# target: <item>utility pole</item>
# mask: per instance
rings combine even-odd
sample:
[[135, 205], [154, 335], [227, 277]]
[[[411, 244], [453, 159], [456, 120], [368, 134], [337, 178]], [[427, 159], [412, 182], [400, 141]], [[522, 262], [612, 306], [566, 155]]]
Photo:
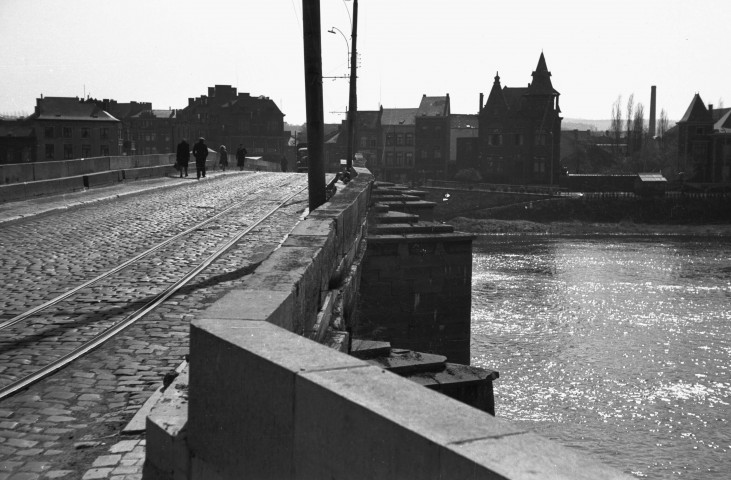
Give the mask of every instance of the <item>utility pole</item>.
[[357, 68], [357, 51], [356, 47], [357, 37], [358, 5], [358, 0], [354, 0], [353, 11], [353, 19], [351, 39], [351, 51], [349, 91], [348, 126], [347, 163], [347, 169], [352, 175], [352, 167], [354, 151], [357, 109], [357, 96], [356, 92]]
[[302, 0], [305, 80], [306, 106], [306, 113], [308, 140], [308, 174], [309, 210], [313, 211], [326, 201], [326, 191], [324, 167], [324, 124], [321, 43], [320, 0]]

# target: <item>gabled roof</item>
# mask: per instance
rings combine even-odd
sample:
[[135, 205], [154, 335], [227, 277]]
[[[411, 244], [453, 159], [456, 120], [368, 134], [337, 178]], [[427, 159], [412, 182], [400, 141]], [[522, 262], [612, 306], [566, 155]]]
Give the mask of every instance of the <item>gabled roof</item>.
[[716, 108], [711, 111], [712, 115], [713, 121], [716, 122], [726, 115], [730, 110], [731, 112], [731, 108]]
[[691, 122], [712, 123], [712, 116], [708, 111], [699, 94], [696, 93], [684, 115], [678, 123], [687, 122]]
[[37, 111], [32, 117], [39, 120], [73, 120], [96, 121], [118, 121], [116, 118], [100, 108], [94, 103], [85, 103], [76, 97], [46, 97], [37, 100]]
[[415, 125], [415, 120], [418, 110], [417, 108], [384, 108], [382, 113], [381, 124], [385, 126], [410, 125]]
[[358, 110], [356, 117], [357, 125], [361, 127], [369, 128], [373, 129], [378, 127], [379, 117], [381, 113], [381, 110], [373, 111], [362, 111]]
[[474, 114], [451, 114], [450, 117], [451, 129], [478, 129], [478, 115]]
[[418, 117], [427, 116], [448, 116], [450, 113], [449, 95], [430, 97], [423, 95], [417, 114]]
[[167, 119], [171, 119], [176, 118], [176, 110], [169, 110], [151, 109], [142, 111], [132, 116], [132, 118], [150, 118]]
[[507, 104], [509, 109], [514, 110], [518, 110], [521, 105], [521, 101], [528, 92], [528, 88], [524, 87], [503, 87], [503, 95]]
[[641, 182], [646, 183], [666, 183], [667, 181], [663, 175], [659, 173], [638, 173], [638, 176]]
[[[714, 125], [714, 131], [720, 133], [727, 134], [731, 133], [731, 108], [727, 109], [722, 109], [726, 113], [720, 112], [718, 113], [724, 113], [718, 119]], [[714, 117], [717, 110], [714, 110]]]

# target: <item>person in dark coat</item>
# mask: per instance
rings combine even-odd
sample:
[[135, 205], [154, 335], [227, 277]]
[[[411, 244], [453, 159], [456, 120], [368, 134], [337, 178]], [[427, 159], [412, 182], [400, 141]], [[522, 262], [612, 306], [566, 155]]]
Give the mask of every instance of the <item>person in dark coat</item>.
[[204, 143], [204, 139], [202, 136], [198, 141], [193, 148], [193, 154], [196, 160], [196, 164], [197, 178], [200, 179], [201, 177], [205, 178], [206, 174], [206, 160], [208, 153], [208, 146]]
[[180, 174], [180, 178], [182, 178], [184, 173], [186, 178], [188, 175], [188, 168], [190, 157], [190, 149], [189, 145], [184, 138], [177, 146], [176, 158], [176, 162], [178, 166]]
[[219, 151], [219, 164], [221, 167], [222, 171], [225, 171], [228, 165], [228, 154], [225, 145], [221, 145]]
[[245, 159], [248, 152], [247, 151], [243, 146], [243, 144], [239, 144], [239, 146], [236, 152], [237, 168], [238, 166], [239, 170], [243, 170], [245, 165]]
[[284, 156], [282, 156], [280, 162], [281, 171], [283, 172], [287, 172], [288, 163], [286, 157]]

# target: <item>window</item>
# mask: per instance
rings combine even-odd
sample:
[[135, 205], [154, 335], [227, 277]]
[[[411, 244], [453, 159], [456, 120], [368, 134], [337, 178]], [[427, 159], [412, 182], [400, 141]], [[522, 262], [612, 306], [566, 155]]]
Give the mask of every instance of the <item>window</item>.
[[63, 127], [62, 131], [63, 137], [64, 138], [72, 138], [72, 128], [70, 127]]
[[427, 160], [428, 156], [427, 151], [428, 150], [422, 149], [420, 154], [421, 160]]
[[109, 130], [107, 127], [104, 127], [100, 128], [100, 139], [105, 140], [107, 140], [109, 137]]
[[544, 174], [546, 170], [546, 162], [544, 157], [536, 157], [535, 159], [534, 157], [533, 168], [533, 173], [536, 174]]
[[414, 162], [413, 157], [413, 153], [411, 152], [406, 152], [405, 157], [406, 162], [406, 166], [413, 166]]
[[89, 138], [90, 136], [90, 129], [85, 127], [84, 127], [82, 128], [81, 129], [81, 138]]
[[91, 157], [91, 145], [87, 144], [83, 144], [81, 147], [81, 154], [82, 158], [86, 158]]
[[45, 144], [45, 159], [50, 160], [54, 160], [54, 151], [55, 149], [53, 144]]
[[405, 144], [408, 146], [412, 146], [414, 143], [414, 138], [413, 134], [409, 133], [408, 132], [405, 136]]
[[402, 134], [397, 134], [396, 140], [396, 144], [400, 146], [404, 144], [404, 135]]
[[546, 134], [542, 132], [537, 132], [535, 136], [535, 145], [544, 146], [546, 145]]
[[705, 134], [704, 133], [704, 128], [702, 127], [697, 127], [696, 132], [696, 134], [701, 135]]
[[490, 134], [488, 137], [488, 144], [492, 146], [498, 146], [502, 145], [502, 135], [500, 134]]
[[386, 153], [386, 166], [392, 166], [394, 161], [394, 153], [391, 151], [390, 151]]
[[72, 159], [73, 157], [73, 145], [69, 144], [64, 144], [63, 147], [63, 158], [66, 159]]
[[44, 137], [50, 139], [54, 138], [54, 127], [44, 127]]
[[100, 145], [100, 155], [103, 156], [109, 156], [109, 145], [105, 144], [101, 144], [103, 145]]
[[367, 137], [363, 136], [360, 139], [360, 147], [365, 148], [368, 146], [367, 139]]
[[392, 133], [387, 133], [386, 138], [386, 146], [392, 146], [394, 142], [394, 134]]
[[433, 150], [434, 155], [433, 156], [434, 159], [441, 159], [442, 156], [441, 151], [441, 147], [439, 146], [435, 146]]
[[524, 143], [524, 138], [522, 133], [517, 133], [519, 134], [515, 134], [515, 145], [518, 146], [522, 146]]
[[400, 151], [399, 150], [396, 154], [396, 165], [400, 167], [403, 167], [404, 163], [404, 152]]
[[370, 137], [369, 140], [369, 145], [372, 149], [373, 148], [377, 147], [377, 141], [376, 137]]

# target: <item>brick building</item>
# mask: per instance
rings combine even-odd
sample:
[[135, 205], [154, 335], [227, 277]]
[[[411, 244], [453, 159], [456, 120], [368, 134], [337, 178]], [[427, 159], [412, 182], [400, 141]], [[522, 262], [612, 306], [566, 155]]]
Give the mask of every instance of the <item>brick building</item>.
[[695, 94], [685, 114], [677, 124], [678, 130], [678, 172], [684, 173], [684, 180], [706, 183], [731, 183], [731, 108], [715, 109], [710, 104], [706, 107], [699, 94]]
[[382, 109], [381, 123], [383, 152], [372, 167], [373, 173], [380, 179], [396, 182], [405, 182], [411, 179], [414, 170], [416, 149], [415, 145], [416, 129], [415, 121], [418, 108], [394, 108], [392, 109]]
[[553, 88], [543, 53], [541, 53], [536, 70], [532, 72], [533, 81], [526, 87], [501, 87], [499, 74], [495, 76], [493, 86], [483, 107], [483, 95], [480, 96], [478, 156], [477, 166], [485, 181], [496, 183], [525, 184], [556, 184], [560, 171], [561, 112], [559, 106], [559, 92]]
[[181, 141], [179, 127], [176, 120], [177, 110], [167, 110], [147, 109], [130, 116], [127, 121], [128, 136], [131, 154], [139, 155], [165, 153], [172, 153], [176, 151], [176, 145]]
[[200, 137], [204, 137], [209, 147], [215, 149], [225, 144], [230, 153], [234, 153], [239, 144], [244, 144], [249, 156], [269, 156], [279, 160], [285, 151], [289, 135], [284, 129], [283, 114], [277, 106], [270, 98], [262, 96], [252, 96], [248, 93], [237, 93], [237, 89], [228, 85], [218, 85], [208, 88], [208, 94], [195, 98], [189, 98], [187, 107], [177, 112], [177, 119], [181, 134], [192, 143]]
[[24, 119], [20, 120], [0, 120], [0, 164], [9, 164], [31, 162], [36, 161], [36, 157], [37, 151], [35, 129], [30, 121]]
[[428, 178], [446, 178], [450, 147], [450, 102], [449, 93], [445, 96], [429, 97], [423, 94], [415, 119], [415, 129], [416, 169], [420, 172], [420, 176]]
[[35, 111], [29, 118], [35, 129], [36, 141], [36, 161], [44, 161], [119, 155], [121, 143], [121, 122], [93, 102], [86, 102], [76, 97], [42, 97], [37, 100]]

